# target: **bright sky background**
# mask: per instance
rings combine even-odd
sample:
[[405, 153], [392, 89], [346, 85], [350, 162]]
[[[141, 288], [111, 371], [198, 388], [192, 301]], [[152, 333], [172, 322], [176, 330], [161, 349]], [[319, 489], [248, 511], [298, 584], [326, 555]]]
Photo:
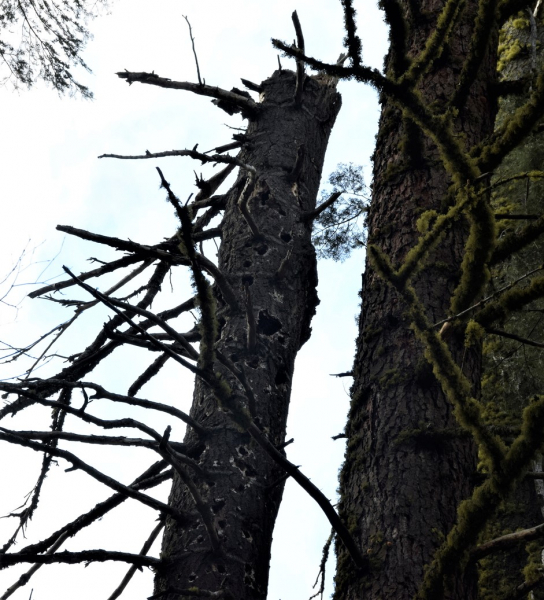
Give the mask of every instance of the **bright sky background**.
[[[79, 78], [95, 92], [94, 102], [59, 97], [41, 84], [29, 92], [0, 88], [0, 146], [2, 219], [0, 223], [0, 281], [25, 250], [24, 269], [7, 301], [21, 302], [18, 310], [0, 305], [0, 341], [22, 346], [68, 318], [72, 313], [42, 300], [22, 299], [33, 287], [20, 285], [59, 277], [63, 263], [77, 272], [89, 270], [89, 256], [107, 259], [113, 255], [104, 249], [54, 231], [58, 223], [153, 244], [175, 232], [176, 221], [161, 189], [154, 166], [159, 163], [178, 197], [186, 198], [193, 190], [193, 171], [212, 173], [184, 158], [129, 162], [95, 158], [105, 152], [133, 154], [198, 146], [202, 151], [230, 142], [232, 132], [224, 125], [241, 126], [241, 121], [212, 106], [209, 99], [182, 92], [135, 84], [129, 87], [114, 74], [122, 69], [153, 72], [179, 81], [196, 81], [196, 72], [184, 15], [189, 16], [195, 37], [201, 72], [207, 83], [225, 88], [241, 87], [240, 76], [258, 83], [277, 69], [277, 54], [269, 41], [273, 36], [290, 42], [294, 37], [291, 14], [295, 8], [302, 22], [307, 52], [332, 63], [343, 50], [341, 3], [328, 0], [277, 0], [273, 3], [244, 0], [154, 0], [115, 0], [110, 13], [89, 24], [94, 36], [84, 56], [94, 73]], [[344, 443], [330, 438], [344, 429], [350, 378], [336, 379], [328, 374], [351, 370], [363, 259], [360, 251], [344, 264], [321, 261], [319, 294], [321, 303], [313, 323], [314, 336], [303, 348], [297, 360], [288, 433], [296, 442], [288, 447], [288, 457], [334, 501]], [[311, 595], [329, 525], [316, 504], [289, 480], [275, 531], [269, 600], [303, 600]], [[332, 135], [324, 171], [324, 180], [340, 161], [362, 164], [369, 184], [370, 162], [378, 120], [377, 93], [361, 84], [340, 83], [344, 104]], [[34, 588], [32, 600], [106, 600], [127, 570], [124, 565], [108, 563], [88, 567], [44, 566], [12, 599], [27, 599]], [[60, 460], [46, 481], [40, 507], [27, 532], [27, 542], [36, 541], [112, 493], [79, 472], [64, 473], [68, 465]], [[62, 549], [107, 548], [137, 553], [154, 526], [152, 510], [130, 501], [88, 531], [68, 541]], [[16, 509], [33, 485], [42, 456], [2, 444], [0, 516]], [[146, 450], [112, 451], [98, 447], [68, 446], [97, 467], [127, 484], [155, 459]], [[356, 2], [365, 63], [381, 69], [386, 46], [387, 31], [373, 2]], [[140, 365], [145, 368], [155, 357], [142, 350], [124, 352], [88, 379], [100, 381], [107, 387], [124, 394]], [[159, 381], [144, 387], [138, 396], [163, 401], [170, 399], [186, 411], [190, 407], [192, 379], [171, 364]], [[67, 355], [83, 348], [108, 315], [100, 308], [71, 330], [58, 348]], [[152, 593], [152, 576], [148, 571], [137, 574], [121, 598], [144, 599]], [[4, 425], [16, 429], [45, 427], [50, 415], [37, 409], [28, 415], [36, 420], [11, 419]], [[166, 307], [190, 297], [191, 291], [181, 276], [163, 302]], [[0, 572], [0, 594], [26, 570], [25, 566]], [[135, 411], [130, 414], [163, 431], [170, 420]], [[114, 419], [122, 413], [110, 403], [101, 403], [94, 414]], [[16, 525], [14, 518], [0, 520], [0, 546]], [[20, 367], [1, 366], [0, 379], [19, 374]], [[327, 590], [330, 594], [334, 566], [330, 561]], [[174, 425], [173, 439], [182, 440], [183, 429]], [[165, 499], [168, 487], [157, 488], [157, 496]], [[91, 431], [68, 420], [68, 427]], [[287, 59], [282, 59], [283, 68], [294, 68]], [[149, 554], [159, 556], [157, 546]]]

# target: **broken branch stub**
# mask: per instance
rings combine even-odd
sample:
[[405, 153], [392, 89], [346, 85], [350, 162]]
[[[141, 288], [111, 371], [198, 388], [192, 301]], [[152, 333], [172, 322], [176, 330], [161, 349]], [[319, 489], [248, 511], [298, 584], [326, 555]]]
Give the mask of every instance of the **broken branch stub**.
[[[328, 138], [341, 104], [340, 96], [329, 83], [312, 77], [306, 77], [302, 100], [305, 110], [297, 109], [295, 102], [296, 74], [282, 69], [258, 85], [262, 101], [248, 118], [248, 126], [238, 161], [254, 168], [253, 174], [242, 169], [226, 197], [225, 213], [221, 225], [222, 241], [218, 256], [218, 267], [243, 310], [231, 310], [219, 286], [215, 289], [219, 330], [216, 351], [243, 373], [246, 385], [256, 392], [252, 401], [251, 413], [272, 444], [279, 448], [285, 441], [285, 429], [294, 363], [297, 352], [310, 335], [310, 325], [318, 300], [316, 292], [317, 277], [315, 252], [311, 243], [311, 224], [300, 219], [302, 213], [314, 210]], [[197, 573], [199, 589], [220, 589], [227, 572], [230, 593], [239, 598], [261, 598], [265, 596], [269, 564], [268, 547], [284, 485], [276, 485], [265, 495], [262, 490], [285, 475], [283, 470], [244, 432], [234, 425], [227, 406], [218, 411], [218, 401], [207, 384], [197, 380], [191, 416], [212, 430], [200, 459], [202, 469], [210, 467], [229, 474], [217, 478], [212, 489], [201, 481], [195, 481], [203, 501], [212, 506], [223, 554], [202, 563], [201, 552], [208, 552], [210, 547], [204, 523], [190, 529], [180, 527], [171, 519], [167, 520], [162, 551], [164, 558], [179, 556], [174, 565], [157, 573], [156, 591], [194, 586]], [[215, 365], [237, 401], [228, 406], [247, 406], [247, 389], [225, 366]], [[175, 475], [170, 501], [181, 511], [193, 506], [182, 481]], [[189, 432], [185, 439], [189, 456], [202, 445], [198, 437]], [[248, 294], [255, 328], [248, 349]], [[283, 263], [281, 278], [274, 277]], [[182, 552], [187, 547], [194, 548], [194, 553]]]

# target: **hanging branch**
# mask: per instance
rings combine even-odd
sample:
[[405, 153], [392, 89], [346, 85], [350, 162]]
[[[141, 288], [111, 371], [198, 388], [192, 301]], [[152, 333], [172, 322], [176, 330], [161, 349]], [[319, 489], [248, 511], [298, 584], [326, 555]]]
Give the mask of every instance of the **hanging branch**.
[[321, 600], [323, 599], [325, 584], [326, 565], [328, 558], [331, 544], [334, 538], [334, 530], [332, 530], [323, 548], [319, 571], [315, 582], [313, 586], [314, 590], [317, 585], [320, 579], [320, 585], [317, 592], [311, 596], [310, 596], [309, 600], [312, 600], [318, 596], [321, 596]]

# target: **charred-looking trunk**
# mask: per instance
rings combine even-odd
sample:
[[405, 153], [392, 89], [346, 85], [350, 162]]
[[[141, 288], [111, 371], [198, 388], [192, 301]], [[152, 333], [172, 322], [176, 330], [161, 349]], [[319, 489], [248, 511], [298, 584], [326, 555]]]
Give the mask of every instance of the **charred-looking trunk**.
[[[352, 393], [352, 402], [347, 429], [348, 443], [341, 479], [341, 514], [372, 563], [370, 575], [360, 576], [340, 546], [335, 598], [339, 600], [374, 599], [412, 600], [418, 594], [425, 568], [455, 522], [458, 504], [470, 494], [476, 468], [475, 444], [460, 430], [452, 409], [435, 377], [411, 328], [403, 298], [375, 271], [367, 258], [364, 278]], [[420, 235], [415, 223], [423, 212], [433, 210], [442, 213], [448, 208], [448, 189], [452, 182], [437, 146], [384, 94], [374, 162], [373, 196], [368, 221], [368, 241], [383, 251], [397, 269]], [[459, 218], [413, 280], [413, 286], [432, 324], [449, 315], [451, 297], [459, 282], [460, 270], [468, 228], [464, 220]], [[425, 104], [437, 111], [454, 97], [462, 64], [467, 55], [478, 3], [469, 0], [439, 58], [417, 86]], [[495, 79], [494, 52], [488, 50], [454, 125], [458, 138], [465, 139], [467, 150], [492, 131], [495, 112], [490, 88]], [[408, 55], [416, 58], [433, 32], [445, 2], [431, 1], [403, 3], [409, 25], [407, 44]], [[479, 382], [480, 352], [465, 349], [457, 334], [445, 338], [455, 359], [472, 382]], [[476, 594], [474, 577], [458, 574], [450, 583], [447, 599], [470, 600]], [[400, 76], [403, 58], [391, 50], [386, 62], [388, 74]], [[491, 36], [491, 44], [496, 44], [496, 36]], [[415, 5], [421, 12], [413, 15]]]
[[[244, 373], [255, 397], [248, 407], [259, 427], [278, 448], [284, 441], [294, 363], [298, 350], [310, 335], [310, 323], [318, 301], [316, 290], [317, 277], [315, 252], [311, 243], [311, 224], [302, 214], [314, 210], [328, 138], [341, 104], [335, 80], [327, 77], [305, 77], [301, 103], [295, 101], [296, 76], [292, 71], [280, 70], [261, 84], [259, 108], [249, 116], [249, 124], [239, 159], [256, 170], [255, 184], [249, 200], [250, 219], [243, 217], [239, 202], [248, 174], [241, 171], [236, 182], [226, 196], [226, 210], [221, 224], [222, 242], [219, 252], [219, 267], [236, 297], [238, 310], [225, 302], [221, 292], [217, 291], [219, 331], [216, 349]], [[221, 408], [209, 387], [197, 380], [191, 415], [211, 431], [204, 439], [189, 429], [185, 440], [189, 454], [208, 475], [194, 482], [203, 502], [209, 507], [219, 546], [213, 551], [209, 532], [195, 510], [194, 496], [179, 478], [175, 478], [169, 501], [176, 509], [195, 514], [194, 520], [186, 526], [167, 520], [161, 556], [168, 563], [156, 575], [156, 592], [173, 591], [160, 596], [166, 600], [178, 599], [174, 589], [224, 590], [228, 598], [266, 599], [272, 533], [283, 490], [284, 473]], [[230, 375], [225, 371], [230, 387], [243, 391]]]

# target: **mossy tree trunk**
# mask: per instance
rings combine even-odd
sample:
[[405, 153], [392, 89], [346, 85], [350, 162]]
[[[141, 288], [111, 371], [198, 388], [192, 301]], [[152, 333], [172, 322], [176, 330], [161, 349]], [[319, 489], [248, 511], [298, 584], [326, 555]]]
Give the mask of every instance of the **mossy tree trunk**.
[[[426, 566], [454, 523], [459, 503], [471, 493], [477, 462], [475, 446], [468, 436], [462, 436], [451, 407], [423, 355], [422, 348], [412, 331], [403, 298], [376, 271], [367, 258], [364, 276], [351, 405], [347, 428], [348, 444], [341, 476], [341, 512], [373, 566], [370, 574], [361, 578], [340, 546], [335, 596], [336, 600], [377, 599], [413, 600], [421, 585]], [[374, 162], [373, 198], [368, 219], [368, 242], [380, 248], [397, 268], [420, 235], [415, 224], [422, 213], [431, 210], [441, 213], [448, 207], [448, 190], [452, 180], [435, 144], [384, 94]], [[461, 219], [454, 224], [415, 277], [412, 284], [432, 324], [448, 316], [452, 295], [459, 282], [459, 269], [465, 250], [467, 224]], [[417, 86], [426, 106], [445, 107], [456, 92], [460, 67], [466, 59], [478, 3], [469, 0], [461, 17], [456, 22], [444, 51]], [[495, 51], [498, 36], [492, 34], [481, 65], [453, 124], [457, 135], [469, 149], [492, 131], [495, 111], [491, 89], [495, 79]], [[406, 45], [408, 56], [416, 57], [435, 30], [437, 18], [446, 3], [439, 1], [400, 3], [408, 29]], [[462, 338], [453, 333], [446, 339], [454, 357], [473, 384], [477, 396], [481, 358], [479, 350], [465, 350]], [[472, 573], [451, 576], [448, 600], [469, 600], [475, 597], [476, 580]], [[394, 43], [386, 61], [388, 75], [400, 75], [408, 64]]]
[[[315, 252], [311, 242], [311, 221], [303, 218], [303, 213], [314, 210], [328, 138], [341, 104], [334, 79], [326, 77], [305, 77], [301, 103], [295, 101], [295, 74], [283, 69], [262, 83], [258, 110], [251, 115], [239, 160], [256, 168], [255, 185], [248, 204], [255, 231], [241, 215], [239, 200], [247, 179], [243, 171], [226, 196], [225, 214], [221, 223], [222, 240], [217, 263], [237, 299], [238, 310], [228, 306], [220, 292], [216, 292], [218, 309], [219, 331], [216, 350], [243, 372], [254, 393], [254, 400], [246, 407], [273, 444], [280, 448], [284, 441], [294, 363], [297, 352], [310, 335], [310, 323], [318, 301], [316, 291], [317, 277]], [[186, 527], [171, 520], [167, 521], [161, 554], [167, 565], [156, 576], [156, 592], [173, 591], [162, 596], [166, 600], [178, 599], [175, 589], [223, 590], [231, 598], [263, 600], [266, 596], [272, 533], [283, 490], [285, 474], [226, 413], [205, 383], [197, 380], [191, 414], [198, 422], [213, 430], [204, 440], [189, 430], [185, 440], [189, 454], [210, 477], [194, 481], [202, 500], [211, 510], [211, 517], [219, 542], [218, 551], [214, 551], [202, 519], [196, 518]], [[183, 512], [194, 512], [194, 500], [184, 482], [176, 478], [168, 502]], [[223, 374], [234, 391], [241, 385], [225, 370]]]

